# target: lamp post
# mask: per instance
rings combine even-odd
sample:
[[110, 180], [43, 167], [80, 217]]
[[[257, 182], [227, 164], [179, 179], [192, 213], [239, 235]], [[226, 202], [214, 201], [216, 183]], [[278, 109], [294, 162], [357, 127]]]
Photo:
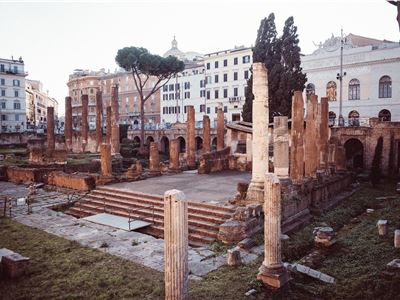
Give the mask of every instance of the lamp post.
[[344, 41], [345, 43], [343, 36], [343, 29], [341, 29], [341, 33], [340, 58], [340, 73], [337, 73], [337, 78], [339, 81], [340, 94], [339, 99], [339, 116], [338, 125], [340, 126], [344, 126], [344, 119], [342, 114], [342, 110], [343, 90], [343, 78], [346, 74], [346, 72], [343, 72], [343, 55]]

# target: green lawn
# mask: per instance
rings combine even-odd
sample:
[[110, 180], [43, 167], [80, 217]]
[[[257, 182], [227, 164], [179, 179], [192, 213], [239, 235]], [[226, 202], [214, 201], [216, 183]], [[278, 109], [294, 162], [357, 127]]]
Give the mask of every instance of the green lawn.
[[[190, 281], [190, 299], [317, 299], [396, 299], [400, 293], [400, 273], [386, 269], [386, 264], [394, 258], [400, 258], [400, 250], [393, 247], [393, 231], [400, 226], [400, 198], [389, 200], [375, 200], [378, 196], [394, 195], [394, 184], [386, 184], [375, 190], [364, 184], [361, 190], [337, 207], [324, 215], [315, 218], [313, 224], [290, 236], [290, 240], [283, 245], [283, 256], [286, 261], [293, 262], [314, 250], [311, 234], [313, 227], [324, 222], [338, 230], [338, 243], [334, 248], [324, 253], [315, 268], [337, 278], [337, 284], [328, 285], [302, 275], [295, 275], [288, 288], [280, 293], [274, 293], [264, 289], [255, 278], [262, 260], [262, 256], [254, 263], [236, 268], [225, 266], [205, 276], [204, 281]], [[27, 277], [16, 281], [0, 281], [0, 299], [163, 299], [164, 293], [163, 274], [159, 272], [99, 251], [86, 248], [80, 245], [22, 225], [12, 221], [1, 219], [0, 224], [0, 248], [5, 247], [32, 258]], [[389, 219], [389, 233], [387, 237], [380, 238], [377, 234], [376, 223], [378, 219]], [[244, 293], [252, 288], [257, 289], [257, 295], [245, 298]], [[375, 208], [375, 213], [365, 214], [366, 208]]]

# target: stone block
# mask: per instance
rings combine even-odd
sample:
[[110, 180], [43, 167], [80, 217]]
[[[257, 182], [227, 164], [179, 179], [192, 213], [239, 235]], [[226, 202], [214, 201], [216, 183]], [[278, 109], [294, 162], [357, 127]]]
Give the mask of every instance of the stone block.
[[230, 266], [238, 266], [242, 264], [240, 251], [236, 248], [232, 249], [229, 249], [227, 253], [227, 264]]
[[394, 231], [394, 247], [396, 248], [400, 248], [400, 230], [398, 229]]
[[378, 234], [381, 236], [383, 236], [387, 234], [387, 229], [388, 221], [386, 220], [379, 220], [377, 223], [378, 230]]
[[54, 185], [60, 187], [68, 188], [72, 189], [88, 191], [95, 188], [95, 178], [89, 175], [80, 173], [70, 174], [65, 173], [61, 171], [54, 171], [49, 174], [48, 182], [50, 185]]
[[20, 277], [25, 274], [27, 268], [29, 263], [29, 258], [21, 255], [17, 253], [13, 253], [5, 256], [3, 256], [1, 261], [3, 273], [4, 273], [6, 277], [13, 279]]

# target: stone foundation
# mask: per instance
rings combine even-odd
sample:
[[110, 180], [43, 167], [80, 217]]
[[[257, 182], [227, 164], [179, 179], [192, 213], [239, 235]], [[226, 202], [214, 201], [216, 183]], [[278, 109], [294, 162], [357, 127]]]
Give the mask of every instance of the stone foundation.
[[58, 187], [62, 187], [67, 188], [88, 191], [95, 188], [95, 179], [91, 176], [84, 174], [77, 173], [75, 174], [68, 174], [61, 171], [54, 171], [49, 174], [48, 181], [49, 185], [54, 185]]
[[227, 147], [221, 150], [209, 152], [201, 155], [201, 156], [199, 160], [199, 164], [198, 173], [201, 174], [207, 174], [224, 170], [228, 170], [229, 168], [229, 163], [230, 147]]
[[27, 183], [40, 182], [47, 183], [47, 177], [49, 173], [55, 170], [55, 168], [24, 168], [16, 166], [8, 166], [6, 172], [8, 181], [16, 183], [22, 183], [20, 182]]

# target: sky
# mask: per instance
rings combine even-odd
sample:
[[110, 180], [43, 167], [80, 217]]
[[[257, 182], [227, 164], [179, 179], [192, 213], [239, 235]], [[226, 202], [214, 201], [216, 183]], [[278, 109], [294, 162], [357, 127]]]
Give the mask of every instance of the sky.
[[384, 0], [262, 0], [178, 0], [74, 1], [61, 0], [45, 1], [0, 1], [0, 58], [22, 57], [25, 62], [25, 69], [29, 74], [27, 78], [42, 81], [45, 90], [59, 102], [59, 114], [64, 115], [64, 98], [68, 95], [67, 80], [74, 69], [85, 69], [98, 70], [102, 68], [112, 71], [116, 69], [115, 56], [119, 49], [128, 46], [138, 46], [147, 48], [151, 53], [162, 55], [170, 48], [174, 34], [178, 42], [178, 47], [182, 52], [195, 51], [203, 54], [232, 48], [236, 45], [253, 46], [261, 20], [272, 12], [275, 14], [278, 33], [282, 32], [284, 21], [292, 15], [298, 30], [302, 54], [310, 54], [316, 49], [315, 45], [328, 39], [332, 34], [339, 36], [342, 27], [345, 34], [351, 33], [374, 38], [400, 41], [399, 28], [396, 19], [397, 9]]

